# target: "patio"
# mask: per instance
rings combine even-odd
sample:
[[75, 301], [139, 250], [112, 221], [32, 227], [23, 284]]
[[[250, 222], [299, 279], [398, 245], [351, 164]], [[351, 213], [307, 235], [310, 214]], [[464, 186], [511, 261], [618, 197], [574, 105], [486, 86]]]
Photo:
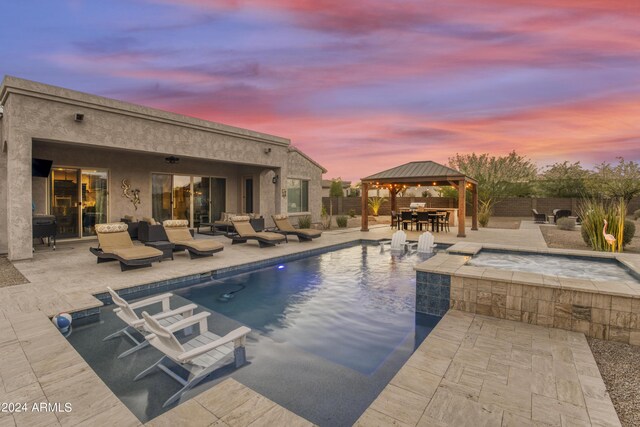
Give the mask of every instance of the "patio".
[[[471, 420], [482, 425], [523, 425], [541, 423], [552, 425], [620, 425], [583, 334], [450, 310], [360, 420], [358, 425], [459, 425]], [[365, 233], [355, 229], [325, 231], [321, 239], [302, 244], [294, 242], [260, 250], [255, 244], [233, 245], [224, 237], [196, 236], [217, 239], [225, 245], [225, 250], [211, 258], [190, 261], [186, 254], [146, 269], [121, 273], [115, 264], [98, 264], [88, 250], [89, 242], [60, 243], [57, 251], [37, 250], [32, 260], [16, 262], [16, 267], [32, 283], [0, 288], [0, 314], [7, 326], [0, 335], [0, 348], [5, 362], [0, 367], [3, 401], [50, 402], [71, 402], [74, 410], [68, 413], [26, 413], [0, 416], [0, 425], [64, 425], [117, 423], [121, 425], [139, 425], [138, 421], [104, 384], [50, 322], [48, 316], [59, 312], [85, 310], [103, 305], [92, 295], [104, 292], [107, 285], [119, 289], [190, 275], [205, 274], [212, 271], [363, 239], [376, 240], [390, 237], [394, 229], [382, 224]], [[148, 425], [174, 425], [178, 423], [225, 426], [286, 424], [291, 425], [309, 425], [303, 419], [238, 383], [226, 381], [151, 421]], [[473, 242], [518, 246], [525, 242], [529, 248], [547, 248], [537, 225], [524, 221], [518, 230], [481, 229], [473, 233]], [[437, 242], [471, 244], [466, 239], [458, 238], [453, 231], [436, 235]], [[409, 239], [417, 239], [418, 232], [409, 232]], [[235, 398], [222, 399], [231, 392]]]

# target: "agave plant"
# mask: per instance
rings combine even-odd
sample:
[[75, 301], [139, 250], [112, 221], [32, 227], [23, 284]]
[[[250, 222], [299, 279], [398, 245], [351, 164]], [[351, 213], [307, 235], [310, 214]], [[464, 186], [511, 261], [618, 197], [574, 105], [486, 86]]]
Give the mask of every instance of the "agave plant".
[[378, 196], [374, 197], [370, 197], [368, 201], [368, 205], [372, 212], [373, 216], [378, 216], [379, 210], [383, 203], [386, 202], [386, 198], [382, 197], [376, 197]]

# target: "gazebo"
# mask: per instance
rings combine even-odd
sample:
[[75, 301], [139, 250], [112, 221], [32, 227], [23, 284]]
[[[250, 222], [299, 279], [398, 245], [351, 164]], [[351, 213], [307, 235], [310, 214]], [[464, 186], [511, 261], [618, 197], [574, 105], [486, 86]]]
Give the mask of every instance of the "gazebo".
[[458, 237], [466, 237], [465, 230], [466, 202], [466, 189], [471, 190], [473, 203], [472, 218], [472, 230], [477, 230], [478, 204], [478, 196], [477, 181], [456, 170], [432, 161], [417, 161], [408, 163], [362, 178], [362, 216], [361, 231], [368, 231], [368, 192], [370, 188], [387, 188], [390, 194], [391, 210], [396, 212], [396, 197], [399, 192], [408, 187], [417, 186], [451, 186], [458, 189]]

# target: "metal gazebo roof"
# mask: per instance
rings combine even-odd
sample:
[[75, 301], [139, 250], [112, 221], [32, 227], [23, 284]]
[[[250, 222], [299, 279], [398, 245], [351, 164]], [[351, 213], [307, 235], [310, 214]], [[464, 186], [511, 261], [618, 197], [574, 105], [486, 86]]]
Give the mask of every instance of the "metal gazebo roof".
[[432, 161], [414, 161], [362, 178], [362, 182], [397, 183], [416, 183], [451, 181], [458, 181], [463, 179], [474, 184], [478, 184], [475, 180], [456, 170]]

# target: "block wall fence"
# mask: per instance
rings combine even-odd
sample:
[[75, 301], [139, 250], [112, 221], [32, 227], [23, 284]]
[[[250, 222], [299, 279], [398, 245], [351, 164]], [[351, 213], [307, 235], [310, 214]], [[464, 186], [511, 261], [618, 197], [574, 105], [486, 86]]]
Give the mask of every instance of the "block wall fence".
[[[501, 217], [532, 217], [532, 208], [541, 213], [551, 215], [554, 209], [568, 209], [576, 213], [580, 199], [576, 198], [509, 198], [498, 201], [494, 209], [494, 216]], [[333, 215], [348, 215], [351, 209], [357, 215], [361, 215], [361, 197], [322, 197], [322, 203], [328, 213], [331, 199], [333, 207]], [[453, 198], [431, 197], [397, 197], [397, 208], [408, 208], [411, 202], [425, 202], [427, 207], [438, 208], [457, 208], [457, 200]], [[630, 203], [628, 208], [630, 213], [640, 209], [640, 198], [634, 198]], [[379, 215], [390, 215], [390, 202], [388, 201], [381, 206]], [[471, 209], [468, 205], [466, 213], [470, 216]]]

